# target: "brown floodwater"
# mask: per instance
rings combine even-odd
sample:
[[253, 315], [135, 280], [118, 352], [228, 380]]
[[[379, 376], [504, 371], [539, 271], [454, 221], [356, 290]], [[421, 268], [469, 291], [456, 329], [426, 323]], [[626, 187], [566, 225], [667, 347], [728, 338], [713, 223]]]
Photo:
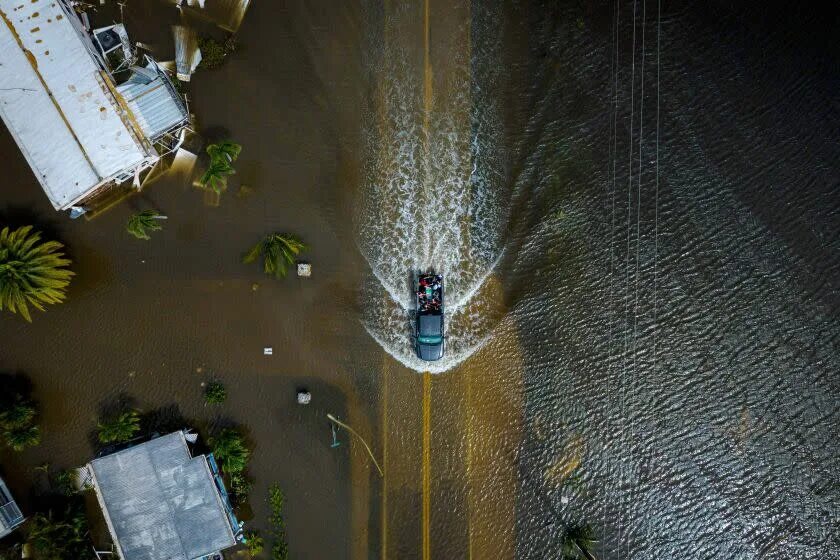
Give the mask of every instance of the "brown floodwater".
[[[93, 456], [92, 435], [101, 410], [119, 401], [206, 430], [231, 422], [244, 426], [255, 449], [249, 471], [254, 481], [248, 527], [266, 529], [268, 485], [278, 482], [286, 492], [286, 517], [291, 555], [295, 558], [379, 558], [459, 557], [471, 549], [513, 553], [515, 471], [510, 461], [494, 466], [485, 453], [477, 460], [470, 433], [474, 424], [486, 421], [502, 425], [517, 415], [515, 405], [481, 404], [482, 360], [454, 375], [430, 379], [394, 360], [370, 335], [362, 322], [370, 296], [388, 298], [382, 286], [370, 280], [368, 265], [359, 249], [358, 210], [371, 143], [368, 118], [386, 111], [388, 100], [377, 94], [392, 77], [371, 63], [371, 44], [395, 42], [410, 53], [404, 73], [417, 76], [419, 87], [405, 97], [434, 111], [426, 91], [445, 101], [459, 85], [461, 67], [449, 61], [457, 49], [469, 60], [469, 7], [436, 3], [427, 15], [423, 3], [373, 5], [326, 2], [255, 2], [238, 33], [239, 49], [222, 68], [195, 74], [188, 97], [201, 133], [211, 139], [229, 137], [243, 145], [236, 174], [216, 207], [186, 178], [166, 174], [138, 195], [89, 222], [54, 213], [7, 132], [0, 135], [0, 150], [8, 161], [3, 200], [4, 223], [34, 223], [67, 245], [76, 273], [66, 304], [37, 315], [32, 325], [3, 314], [0, 370], [29, 375], [42, 410], [43, 443], [21, 454], [3, 453], [3, 469], [26, 507], [35, 467], [49, 461], [56, 469], [82, 464]], [[309, 279], [272, 280], [239, 261], [243, 252], [267, 232], [291, 231], [305, 239], [315, 274]], [[178, 12], [168, 2], [128, 2], [123, 17], [133, 40], [148, 46], [159, 60], [172, 59], [171, 24], [185, 23], [212, 33], [206, 21]], [[346, 420], [370, 441], [387, 474], [380, 479], [361, 447], [340, 430], [341, 446], [333, 450], [327, 412]], [[170, 217], [150, 241], [137, 241], [123, 231], [129, 214], [151, 206]], [[222, 407], [206, 407], [202, 400], [202, 383], [212, 379], [225, 383], [229, 396]], [[295, 390], [303, 385], [313, 392], [313, 404], [305, 408], [294, 404]], [[497, 495], [488, 502], [469, 482], [496, 485]], [[120, 18], [116, 9], [95, 14], [97, 24]], [[423, 41], [426, 32], [440, 34], [436, 50]], [[493, 453], [512, 453], [515, 437]], [[456, 125], [469, 132], [469, 113]], [[262, 355], [266, 345], [274, 348], [273, 356]], [[507, 428], [491, 432], [503, 439]], [[482, 438], [479, 451], [494, 439]]]
[[[124, 401], [169, 425], [180, 421], [205, 431], [233, 422], [246, 428], [253, 447], [250, 528], [267, 529], [266, 488], [276, 482], [284, 488], [290, 557], [303, 559], [559, 558], [564, 528], [573, 522], [593, 525], [600, 559], [733, 557], [774, 559], [838, 557], [838, 405], [840, 241], [836, 129], [836, 43], [830, 18], [806, 8], [695, 3], [387, 0], [254, 0], [238, 30], [239, 50], [218, 70], [196, 72], [188, 95], [199, 133], [209, 140], [230, 137], [244, 146], [235, 174], [217, 206], [180, 173], [167, 173], [138, 195], [89, 222], [55, 214], [7, 132], [0, 131], [6, 176], [0, 196], [1, 223], [34, 223], [67, 245], [76, 273], [67, 302], [27, 322], [0, 313], [0, 371], [28, 374], [42, 408], [43, 444], [18, 455], [0, 449], [0, 468], [27, 510], [37, 465], [75, 466], [92, 458], [92, 435], [101, 409]], [[411, 345], [409, 273], [430, 265], [446, 273], [448, 340], [445, 360], [425, 365], [414, 358]], [[161, 0], [128, 0], [124, 16], [129, 33], [163, 62], [173, 57], [171, 24], [222, 35], [210, 20]], [[272, 280], [239, 260], [247, 248], [270, 231], [292, 231], [308, 242], [313, 278]], [[123, 230], [129, 214], [150, 207], [170, 216], [150, 241], [135, 240]], [[327, 412], [338, 416], [366, 438], [385, 473], [380, 477], [362, 445], [341, 429], [334, 449]], [[204, 407], [202, 382], [224, 381], [230, 396], [221, 407]], [[230, 23], [232, 0], [206, 0], [211, 14]], [[295, 404], [295, 390], [305, 385], [314, 395], [308, 408]], [[113, 4], [95, 16], [102, 24], [120, 16]]]

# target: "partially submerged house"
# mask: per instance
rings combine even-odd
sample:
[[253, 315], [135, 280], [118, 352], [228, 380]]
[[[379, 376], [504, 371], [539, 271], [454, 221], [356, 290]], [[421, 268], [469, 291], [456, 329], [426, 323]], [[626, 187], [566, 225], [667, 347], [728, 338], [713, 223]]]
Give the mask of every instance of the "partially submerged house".
[[224, 484], [212, 455], [191, 455], [185, 431], [178, 431], [91, 461], [87, 469], [119, 557], [124, 560], [192, 560], [213, 558], [243, 539], [242, 527], [233, 513]]
[[96, 197], [114, 185], [127, 184], [139, 187], [142, 174], [150, 169], [165, 155], [177, 148], [188, 124], [188, 110], [169, 78], [150, 57], [136, 55], [122, 24], [90, 31], [86, 17], [78, 16], [67, 0], [0, 0], [0, 115], [56, 210], [70, 210], [74, 217], [84, 213]]
[[2, 479], [0, 479], [0, 539], [6, 536], [23, 523], [24, 518], [19, 508], [10, 493], [7, 487]]

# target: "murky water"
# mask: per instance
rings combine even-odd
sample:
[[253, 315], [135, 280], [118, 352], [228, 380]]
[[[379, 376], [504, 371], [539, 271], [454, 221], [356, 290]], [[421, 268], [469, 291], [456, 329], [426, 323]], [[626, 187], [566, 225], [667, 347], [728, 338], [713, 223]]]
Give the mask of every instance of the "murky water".
[[[85, 461], [98, 407], [125, 392], [145, 410], [171, 405], [200, 427], [231, 419], [248, 426], [255, 445], [254, 526], [264, 525], [264, 489], [274, 481], [287, 487], [290, 547], [295, 558], [558, 558], [565, 524], [589, 522], [600, 539], [595, 553], [602, 558], [840, 558], [838, 428], [840, 229], [836, 129], [837, 51], [828, 16], [802, 8], [641, 2], [591, 4], [480, 1], [465, 3], [375, 2], [276, 2], [252, 4], [239, 32], [242, 49], [219, 72], [195, 74], [191, 102], [207, 135], [227, 133], [245, 145], [238, 176], [218, 208], [204, 206], [202, 195], [174, 175], [90, 224], [55, 217], [6, 133], [0, 139], [14, 182], [2, 194], [4, 215], [48, 224], [72, 248], [78, 273], [69, 301], [27, 325], [3, 315], [0, 369], [28, 372], [45, 407], [45, 445], [18, 457], [1, 456], [15, 486], [24, 489], [32, 467], [48, 459], [62, 465]], [[447, 274], [450, 347], [431, 379], [422, 376], [409, 342], [410, 270], [433, 265]], [[299, 233], [311, 244], [315, 278], [271, 283], [237, 259], [263, 233], [278, 228]], [[157, 2], [134, 2], [127, 5], [129, 32], [164, 58], [171, 49], [171, 24], [208, 22]], [[348, 442], [334, 451], [324, 413], [339, 413], [365, 435], [386, 468], [384, 480], [373, 474], [361, 447]], [[150, 204], [170, 214], [165, 230], [149, 243], [134, 241], [120, 231], [131, 210]], [[227, 382], [232, 397], [219, 414], [201, 406], [199, 383], [211, 376]], [[293, 405], [294, 388], [313, 386], [316, 404], [306, 411]], [[272, 345], [278, 357], [266, 360], [261, 348]], [[237, 197], [239, 184], [255, 189]]]

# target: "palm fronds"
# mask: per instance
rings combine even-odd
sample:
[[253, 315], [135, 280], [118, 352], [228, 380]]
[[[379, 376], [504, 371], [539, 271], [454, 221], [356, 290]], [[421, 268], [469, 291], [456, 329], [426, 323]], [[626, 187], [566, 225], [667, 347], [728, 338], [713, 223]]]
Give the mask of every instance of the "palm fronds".
[[207, 146], [206, 150], [212, 161], [218, 159], [222, 159], [228, 163], [233, 163], [238, 157], [242, 150], [242, 146], [229, 140], [226, 140], [215, 144], [211, 144]]
[[148, 232], [157, 231], [161, 230], [162, 226], [159, 222], [168, 218], [153, 210], [146, 210], [131, 216], [128, 221], [126, 227], [127, 232], [137, 238], [146, 240], [150, 239]]
[[215, 437], [208, 438], [208, 443], [214, 455], [221, 463], [221, 469], [226, 473], [230, 474], [243, 472], [247, 466], [250, 453], [245, 444], [244, 439], [240, 433], [234, 428], [226, 428]]
[[31, 322], [30, 305], [41, 311], [45, 311], [45, 305], [61, 303], [65, 298], [65, 291], [74, 272], [64, 268], [72, 263], [59, 250], [64, 246], [56, 241], [41, 242], [40, 232], [32, 232], [32, 226], [23, 226], [11, 232], [7, 226], [0, 231], [0, 311], [5, 308], [14, 313], [20, 313], [27, 321]]
[[584, 525], [575, 525], [567, 528], [564, 536], [563, 547], [563, 556], [564, 560], [594, 560], [593, 545], [598, 541], [595, 537], [594, 532], [590, 525], [586, 524]]
[[216, 161], [212, 161], [199, 180], [200, 184], [205, 188], [209, 188], [219, 194], [227, 188], [227, 177], [235, 173], [235, 171], [229, 163], [220, 159]]
[[267, 236], [248, 251], [243, 258], [244, 263], [254, 263], [262, 254], [263, 260], [263, 268], [265, 273], [276, 278], [284, 277], [287, 273], [288, 266], [295, 263], [295, 257], [308, 248], [301, 240], [292, 234], [283, 233], [279, 234], [275, 233]]
[[228, 140], [220, 142], [208, 145], [206, 151], [210, 157], [210, 164], [198, 182], [206, 188], [209, 188], [219, 194], [226, 189], [228, 176], [235, 174], [235, 170], [232, 164], [238, 157], [242, 149], [241, 145]]
[[131, 440], [140, 430], [140, 419], [138, 411], [131, 410], [122, 413], [110, 420], [98, 424], [98, 438], [101, 443], [119, 443]]

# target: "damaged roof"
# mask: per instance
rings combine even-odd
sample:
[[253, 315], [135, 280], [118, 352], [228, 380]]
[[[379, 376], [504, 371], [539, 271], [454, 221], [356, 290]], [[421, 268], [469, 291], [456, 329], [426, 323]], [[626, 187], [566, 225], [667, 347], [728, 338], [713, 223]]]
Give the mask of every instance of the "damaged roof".
[[150, 144], [144, 142], [128, 111], [121, 106], [113, 92], [113, 82], [97, 63], [92, 45], [75, 16], [69, 12], [62, 0], [0, 0], [0, 115], [23, 153], [55, 209], [66, 209], [104, 182], [158, 158]]

